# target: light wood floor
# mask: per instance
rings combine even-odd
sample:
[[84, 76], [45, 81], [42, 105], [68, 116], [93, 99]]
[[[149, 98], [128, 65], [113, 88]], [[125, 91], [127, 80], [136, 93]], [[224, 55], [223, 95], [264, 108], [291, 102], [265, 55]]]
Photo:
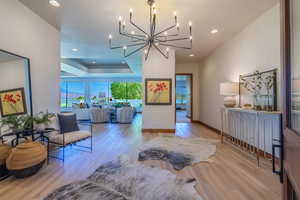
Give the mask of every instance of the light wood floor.
[[[129, 152], [144, 141], [159, 135], [147, 133], [141, 135], [141, 119], [138, 115], [132, 125], [108, 124], [97, 125], [94, 135], [94, 152], [90, 153], [73, 150], [69, 150], [65, 163], [55, 160], [50, 160], [50, 164], [45, 166], [39, 173], [32, 177], [26, 179], [18, 180], [10, 178], [0, 183], [0, 200], [34, 200], [41, 199], [56, 188], [77, 180], [83, 179], [92, 173], [97, 167], [103, 163], [116, 158], [121, 154]], [[277, 200], [281, 199], [281, 186], [277, 176], [273, 175], [271, 171], [271, 165], [267, 162], [258, 168], [256, 164], [255, 159], [227, 144], [219, 144], [217, 147], [217, 153], [212, 157], [210, 162], [199, 163], [192, 167], [187, 167], [176, 173], [181, 176], [194, 177], [199, 181], [195, 187], [204, 200]], [[198, 124], [181, 123], [176, 126], [176, 135], [183, 137], [194, 137], [219, 138], [216, 134], [210, 130]], [[174, 172], [171, 166], [164, 162], [156, 161], [148, 161], [145, 164], [151, 163]]]

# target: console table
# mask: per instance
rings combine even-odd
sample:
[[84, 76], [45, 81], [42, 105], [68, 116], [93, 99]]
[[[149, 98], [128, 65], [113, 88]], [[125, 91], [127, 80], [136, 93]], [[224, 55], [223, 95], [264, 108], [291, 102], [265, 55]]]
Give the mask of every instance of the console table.
[[277, 146], [279, 148], [282, 140], [281, 135], [281, 117], [282, 117], [280, 112], [271, 112], [261, 111], [249, 110], [238, 108], [221, 108], [221, 127], [222, 143], [224, 140], [224, 136], [227, 136], [230, 142], [236, 145], [242, 149], [256, 154], [259, 167], [259, 158], [262, 156], [266, 158], [270, 157], [272, 155], [274, 168], [275, 157], [280, 158], [280, 152], [276, 150]]

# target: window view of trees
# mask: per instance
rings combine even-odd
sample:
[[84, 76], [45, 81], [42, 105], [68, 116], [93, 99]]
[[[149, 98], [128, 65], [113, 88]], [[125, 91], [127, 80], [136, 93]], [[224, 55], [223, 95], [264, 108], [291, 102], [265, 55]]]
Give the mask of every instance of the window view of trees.
[[108, 103], [112, 100], [115, 102], [129, 102], [132, 106], [140, 107], [142, 102], [142, 86], [140, 82], [130, 82], [122, 81], [124, 82], [108, 81], [101, 80], [97, 81], [91, 80], [92, 81], [86, 80], [62, 80], [61, 85], [61, 109], [68, 109], [72, 108], [72, 104], [81, 103], [83, 102], [90, 105], [95, 104], [104, 104]]
[[142, 98], [142, 87], [141, 83], [131, 82], [113, 82], [111, 85], [111, 92], [112, 96], [114, 99], [123, 100], [137, 100]]

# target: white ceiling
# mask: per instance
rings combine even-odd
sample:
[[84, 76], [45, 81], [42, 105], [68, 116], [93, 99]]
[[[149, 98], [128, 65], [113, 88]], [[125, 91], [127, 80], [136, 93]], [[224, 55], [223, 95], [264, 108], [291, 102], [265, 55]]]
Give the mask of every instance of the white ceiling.
[[[118, 16], [122, 16], [129, 20], [129, 8], [133, 8], [134, 12], [134, 21], [143, 27], [148, 27], [148, 6], [145, 0], [59, 0], [61, 7], [56, 8], [48, 4], [48, 0], [19, 0], [25, 5], [31, 9], [55, 27], [61, 30], [61, 37], [62, 41], [61, 46], [62, 57], [67, 58], [95, 59], [100, 62], [113, 63], [122, 61], [122, 51], [108, 49], [108, 37], [109, 33], [113, 34], [115, 41], [122, 41], [116, 44], [123, 45], [124, 39], [118, 36]], [[178, 63], [193, 62], [197, 62], [207, 55], [213, 50], [232, 37], [265, 11], [278, 3], [278, 0], [156, 0], [158, 15], [159, 30], [174, 23], [173, 15], [173, 11], [177, 11], [178, 15], [178, 20], [181, 25], [183, 31], [185, 31], [189, 20], [193, 21], [193, 50], [176, 50], [176, 60]], [[141, 57], [137, 55], [125, 60], [136, 74], [140, 74]], [[213, 35], [209, 32], [216, 27], [220, 32]], [[72, 51], [73, 47], [80, 50], [76, 52]], [[189, 54], [194, 54], [194, 57], [190, 57]]]

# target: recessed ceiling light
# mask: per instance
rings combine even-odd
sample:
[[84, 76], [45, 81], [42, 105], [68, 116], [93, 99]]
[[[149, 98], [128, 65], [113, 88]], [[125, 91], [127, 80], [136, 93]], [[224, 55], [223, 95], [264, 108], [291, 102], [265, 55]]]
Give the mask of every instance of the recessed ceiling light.
[[56, 0], [49, 0], [49, 4], [50, 4], [55, 7], [60, 7], [60, 3]]
[[188, 56], [193, 57], [194, 57], [194, 54], [191, 54]]
[[218, 29], [212, 29], [211, 32], [211, 34], [215, 34], [218, 33]]
[[72, 51], [77, 52], [79, 50], [77, 48], [73, 48]]

